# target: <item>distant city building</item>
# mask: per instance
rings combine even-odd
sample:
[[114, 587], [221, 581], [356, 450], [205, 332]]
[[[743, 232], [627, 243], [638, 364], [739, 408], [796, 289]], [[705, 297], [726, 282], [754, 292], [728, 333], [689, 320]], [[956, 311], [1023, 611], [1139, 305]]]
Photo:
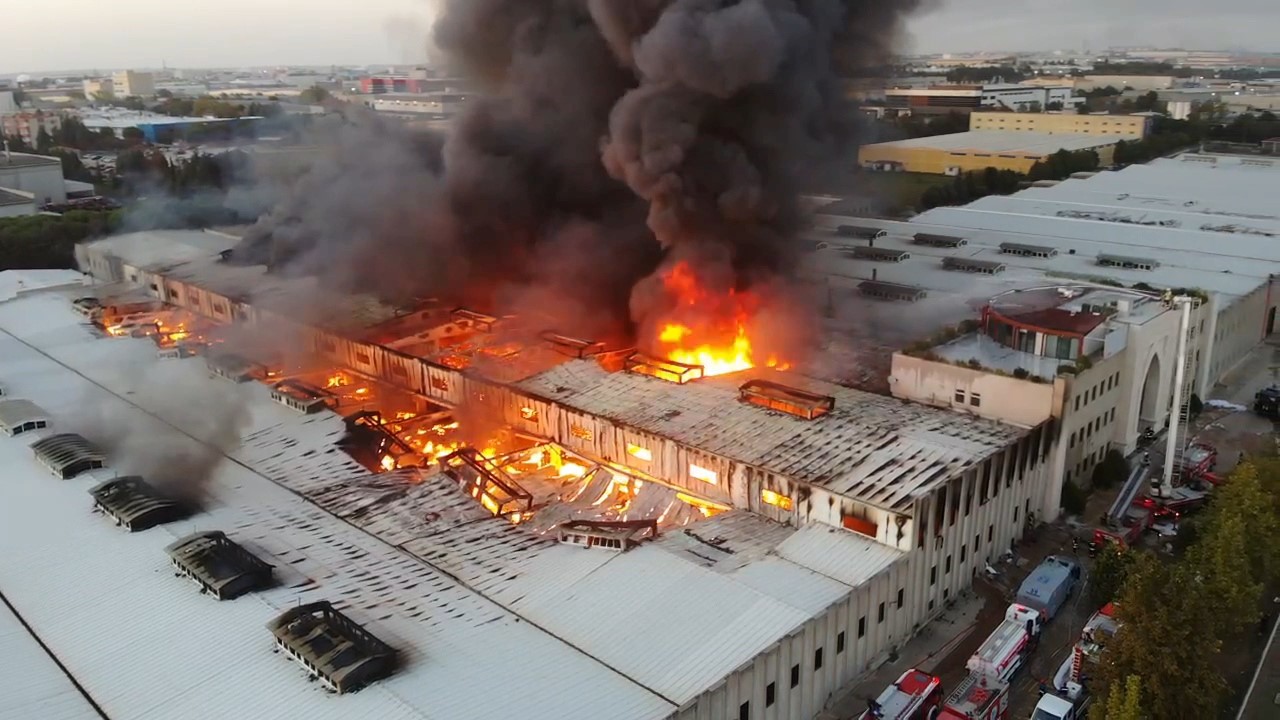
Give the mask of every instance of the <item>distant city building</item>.
[[1128, 88], [1140, 91], [1165, 90], [1173, 87], [1175, 83], [1175, 78], [1171, 76], [1120, 75], [1090, 75], [1080, 78], [1075, 78], [1074, 89], [1085, 91], [1096, 89], [1111, 87], [1121, 90]]
[[86, 99], [92, 100], [99, 97], [106, 98], [114, 97], [114, 90], [113, 81], [109, 78], [102, 79], [85, 79], [83, 82], [83, 91]]
[[222, 118], [200, 117], [175, 117], [147, 111], [134, 111], [118, 108], [105, 108], [80, 112], [82, 123], [90, 130], [110, 129], [117, 137], [124, 137], [125, 131], [131, 128], [137, 128], [147, 142], [165, 144], [180, 140], [207, 139], [213, 137], [222, 138], [254, 134], [254, 128], [261, 117]]
[[374, 110], [391, 114], [401, 114], [414, 117], [429, 115], [446, 117], [457, 113], [468, 99], [468, 95], [461, 93], [437, 92], [420, 94], [379, 94], [363, 98], [364, 104]]
[[874, 170], [956, 175], [970, 171], [981, 171], [988, 167], [1025, 173], [1036, 163], [1061, 150], [1075, 151], [1092, 150], [1098, 153], [1100, 165], [1110, 165], [1113, 160], [1115, 143], [1120, 139], [1081, 134], [1057, 134], [1004, 130], [980, 130], [866, 145], [859, 149], [858, 161], [860, 166]]
[[0, 113], [7, 113], [16, 112], [19, 107], [13, 90], [0, 90]]
[[119, 97], [153, 97], [156, 92], [155, 76], [151, 73], [127, 70], [114, 73], [112, 77], [112, 82], [115, 94]]
[[893, 88], [885, 90], [886, 106], [897, 111], [915, 114], [944, 114], [952, 112], [968, 113], [983, 108], [1003, 108], [1013, 110], [1033, 110], [1044, 109], [1053, 104], [1061, 104], [1063, 108], [1069, 108], [1079, 103], [1079, 99], [1073, 97], [1072, 88], [1064, 86], [1042, 87], [1012, 84], [988, 84], [984, 85], [941, 85], [924, 88]]
[[66, 201], [67, 195], [66, 185], [63, 178], [61, 161], [57, 158], [24, 153], [0, 152], [0, 190], [31, 194], [35, 203], [41, 205], [48, 203], [61, 203]]
[[4, 114], [0, 114], [0, 130], [5, 136], [18, 137], [29, 146], [35, 146], [41, 128], [51, 135], [57, 131], [62, 125], [61, 117], [57, 113], [38, 111], [19, 112]]
[[157, 93], [166, 91], [175, 96], [197, 97], [209, 94], [209, 88], [208, 84], [187, 82], [165, 82], [156, 84], [155, 89]]
[[981, 111], [970, 113], [970, 131], [990, 130], [1034, 132], [1052, 135], [1070, 134], [1079, 135], [1114, 136], [1125, 139], [1142, 139], [1147, 135], [1152, 117], [1143, 115], [1081, 115], [1074, 113], [1026, 113]]
[[433, 92], [456, 91], [461, 87], [462, 81], [452, 78], [442, 78], [432, 77], [426, 69], [417, 68], [404, 74], [371, 75], [360, 79], [360, 93], [367, 94], [402, 93], [419, 94]]

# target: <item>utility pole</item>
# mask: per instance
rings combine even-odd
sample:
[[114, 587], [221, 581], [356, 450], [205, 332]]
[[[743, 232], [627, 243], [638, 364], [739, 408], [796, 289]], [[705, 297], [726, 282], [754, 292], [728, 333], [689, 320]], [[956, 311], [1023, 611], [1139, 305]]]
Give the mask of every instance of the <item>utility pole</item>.
[[1189, 396], [1184, 399], [1184, 380], [1189, 357], [1188, 344], [1190, 329], [1190, 313], [1195, 298], [1180, 296], [1169, 300], [1171, 306], [1180, 309], [1179, 331], [1169, 426], [1167, 437], [1162, 481], [1159, 492], [1162, 497], [1171, 497], [1173, 489], [1174, 473], [1182, 459], [1182, 425], [1190, 422], [1189, 413], [1184, 406], [1189, 402]]

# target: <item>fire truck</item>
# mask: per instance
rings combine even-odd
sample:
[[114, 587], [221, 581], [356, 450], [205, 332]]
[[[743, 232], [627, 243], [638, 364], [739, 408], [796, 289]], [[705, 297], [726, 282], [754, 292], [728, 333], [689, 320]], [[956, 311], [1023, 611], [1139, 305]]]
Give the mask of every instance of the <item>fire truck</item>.
[[1020, 604], [1013, 604], [1007, 609], [1005, 619], [990, 635], [966, 663], [966, 667], [972, 674], [985, 675], [1007, 681], [1022, 665], [1027, 654], [1034, 649], [1044, 623], [1042, 614], [1036, 610]]
[[908, 670], [895, 682], [889, 686], [874, 700], [868, 700], [868, 709], [860, 716], [860, 720], [933, 720], [938, 717], [939, 708], [943, 698], [942, 682], [939, 678], [913, 668]]
[[1008, 695], [1009, 685], [998, 678], [976, 674], [969, 674], [955, 689], [947, 699], [941, 712], [938, 716], [938, 720], [1007, 720], [1009, 699]]

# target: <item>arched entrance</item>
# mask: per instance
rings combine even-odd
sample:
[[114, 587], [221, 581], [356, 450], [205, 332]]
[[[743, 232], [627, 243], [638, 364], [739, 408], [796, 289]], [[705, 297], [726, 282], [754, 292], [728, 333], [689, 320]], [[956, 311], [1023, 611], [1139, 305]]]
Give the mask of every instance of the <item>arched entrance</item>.
[[1161, 395], [1161, 365], [1158, 355], [1152, 354], [1143, 384], [1139, 414], [1139, 427], [1145, 427], [1152, 426], [1161, 427], [1162, 423], [1158, 422], [1159, 403]]

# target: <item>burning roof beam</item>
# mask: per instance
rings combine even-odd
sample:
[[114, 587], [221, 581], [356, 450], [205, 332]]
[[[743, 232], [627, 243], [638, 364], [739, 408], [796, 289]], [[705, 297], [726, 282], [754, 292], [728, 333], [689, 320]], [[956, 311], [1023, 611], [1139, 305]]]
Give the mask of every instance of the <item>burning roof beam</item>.
[[[490, 460], [472, 448], [463, 448], [444, 457], [440, 461], [443, 471], [457, 482], [462, 490], [477, 500], [488, 510], [496, 516], [508, 516], [517, 522], [532, 509], [532, 495]], [[474, 477], [468, 477], [467, 469], [474, 473]]]
[[277, 383], [271, 387], [271, 398], [277, 402], [303, 414], [311, 414], [334, 408], [337, 403], [337, 398], [331, 393], [298, 380], [289, 379]]
[[655, 357], [637, 352], [628, 356], [624, 363], [624, 369], [628, 372], [645, 375], [677, 384], [684, 384], [702, 378], [705, 373], [703, 366], [683, 363]]
[[741, 401], [808, 420], [813, 420], [832, 412], [836, 400], [831, 396], [821, 395], [769, 381], [756, 379], [746, 382], [739, 388]]
[[454, 321], [464, 326], [480, 332], [491, 333], [499, 321], [497, 317], [473, 311], [463, 308], [458, 308], [453, 311], [452, 316]]

